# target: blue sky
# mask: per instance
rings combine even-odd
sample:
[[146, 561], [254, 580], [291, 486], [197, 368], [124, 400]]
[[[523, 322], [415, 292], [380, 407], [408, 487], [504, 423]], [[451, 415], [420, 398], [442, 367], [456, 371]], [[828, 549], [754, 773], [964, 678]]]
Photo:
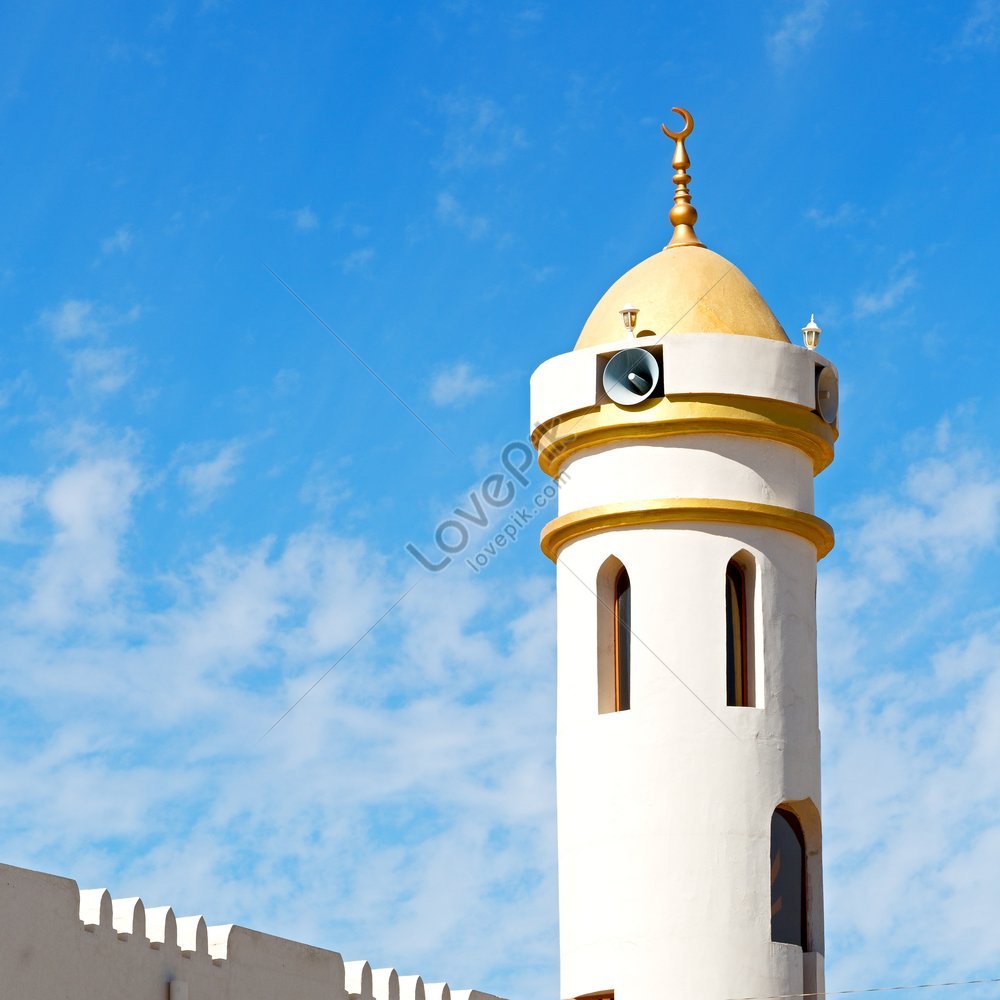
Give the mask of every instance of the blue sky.
[[[1000, 527], [995, 342], [997, 187], [1000, 4], [779, 0], [757, 4], [530, 4], [228, 3], [13, 5], [0, 12], [0, 561], [0, 711], [0, 858], [223, 922], [235, 921], [414, 973], [529, 1000], [557, 995], [553, 740], [553, 571], [536, 547], [544, 510], [477, 574], [463, 564], [481, 539], [442, 573], [426, 573], [404, 548], [433, 552], [435, 528], [527, 435], [527, 377], [544, 358], [570, 349], [591, 307], [617, 276], [665, 243], [671, 148], [657, 128], [675, 103], [694, 111], [692, 186], [702, 239], [743, 268], [790, 332], [815, 311], [843, 381], [838, 460], [818, 481], [818, 509], [839, 532], [820, 579], [828, 977], [830, 989], [1000, 974], [995, 873], [1000, 863], [1000, 619], [995, 568]], [[347, 655], [274, 729], [267, 729], [347, 651]], [[533, 470], [517, 502], [532, 498], [544, 479]]]

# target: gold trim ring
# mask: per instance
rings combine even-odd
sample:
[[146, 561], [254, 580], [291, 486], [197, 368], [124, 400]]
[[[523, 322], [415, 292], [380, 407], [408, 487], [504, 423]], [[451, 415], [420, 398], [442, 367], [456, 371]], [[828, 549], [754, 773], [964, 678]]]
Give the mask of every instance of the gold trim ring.
[[654, 399], [637, 407], [626, 409], [609, 403], [564, 415], [539, 425], [532, 433], [532, 440], [539, 453], [539, 465], [546, 474], [557, 478], [564, 463], [578, 451], [608, 443], [692, 434], [723, 434], [777, 441], [794, 447], [808, 455], [816, 475], [832, 462], [837, 431], [816, 414], [799, 405], [777, 400], [707, 394], [696, 396]]
[[603, 530], [681, 522], [726, 523], [779, 529], [799, 536], [815, 545], [819, 561], [833, 549], [834, 535], [832, 527], [817, 516], [781, 506], [734, 500], [685, 498], [668, 498], [604, 505], [580, 510], [558, 517], [544, 527], [539, 543], [544, 554], [555, 562], [561, 549], [571, 541]]

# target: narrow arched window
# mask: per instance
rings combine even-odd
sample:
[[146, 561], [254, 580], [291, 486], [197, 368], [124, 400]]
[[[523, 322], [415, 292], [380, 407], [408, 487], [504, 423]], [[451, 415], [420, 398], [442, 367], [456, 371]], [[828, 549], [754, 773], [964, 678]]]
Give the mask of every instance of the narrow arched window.
[[626, 569], [622, 566], [615, 579], [613, 605], [614, 651], [614, 699], [615, 711], [621, 711], [630, 709], [630, 664], [631, 642], [631, 607], [630, 580]]
[[773, 813], [771, 825], [770, 879], [771, 883], [771, 940], [806, 947], [807, 921], [806, 850], [802, 828], [796, 816], [788, 810], [779, 808]]
[[753, 704], [751, 682], [748, 613], [748, 591], [746, 573], [738, 561], [734, 559], [729, 562], [726, 571], [726, 657], [727, 706], [749, 707]]

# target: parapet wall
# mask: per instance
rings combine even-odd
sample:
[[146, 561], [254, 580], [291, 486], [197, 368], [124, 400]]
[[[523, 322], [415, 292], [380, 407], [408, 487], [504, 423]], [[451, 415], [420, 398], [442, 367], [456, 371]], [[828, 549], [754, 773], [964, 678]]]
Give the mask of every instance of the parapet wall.
[[75, 881], [0, 864], [0, 996], [18, 1000], [326, 1000], [500, 1000], [477, 990], [451, 990], [447, 983], [425, 984], [419, 975], [399, 975], [395, 969], [372, 969], [366, 961], [344, 962], [339, 954], [232, 925], [207, 926], [203, 916], [176, 917], [169, 905], [147, 909], [140, 898], [112, 899], [107, 889], [80, 890]]

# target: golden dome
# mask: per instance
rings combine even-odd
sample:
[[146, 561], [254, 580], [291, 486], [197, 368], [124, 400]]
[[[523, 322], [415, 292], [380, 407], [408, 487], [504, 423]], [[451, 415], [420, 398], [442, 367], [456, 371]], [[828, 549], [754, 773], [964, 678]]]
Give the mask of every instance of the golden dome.
[[722, 333], [755, 337], [788, 343], [789, 339], [758, 291], [738, 268], [721, 256], [701, 245], [673, 245], [644, 260], [616, 281], [596, 305], [584, 326], [575, 347], [581, 349], [622, 340], [627, 335], [619, 312], [627, 303], [639, 309], [635, 333], [650, 331], [659, 336], [678, 333]]

